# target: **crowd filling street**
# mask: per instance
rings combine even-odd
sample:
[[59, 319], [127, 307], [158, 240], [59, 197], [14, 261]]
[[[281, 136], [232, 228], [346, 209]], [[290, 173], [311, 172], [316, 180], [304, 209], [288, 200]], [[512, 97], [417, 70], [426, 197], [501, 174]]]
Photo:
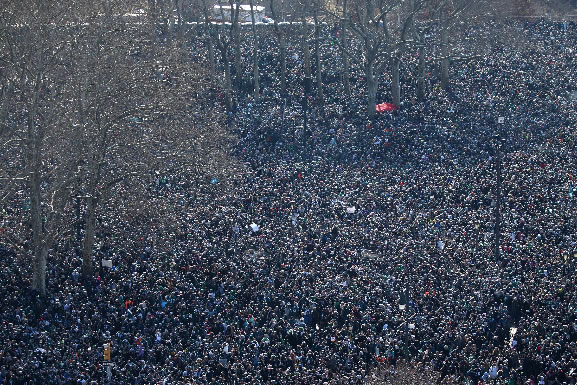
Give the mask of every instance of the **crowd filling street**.
[[[260, 29], [261, 94], [258, 100], [239, 91], [227, 120], [236, 137], [232, 150], [243, 170], [226, 182], [216, 179], [203, 186], [180, 171], [151, 177], [144, 204], [171, 219], [160, 223], [122, 213], [98, 218], [95, 274], [93, 288], [80, 280], [80, 260], [67, 242], [62, 242], [49, 253], [47, 304], [30, 298], [28, 261], [9, 244], [0, 245], [0, 384], [106, 384], [102, 345], [111, 341], [112, 384], [356, 384], [368, 383], [378, 367], [390, 370], [401, 360], [439, 373], [439, 383], [498, 384], [577, 384], [576, 207], [577, 25], [540, 20], [506, 26], [518, 37], [512, 42], [486, 44], [479, 59], [451, 63], [451, 91], [441, 89], [437, 63], [426, 68], [426, 101], [418, 102], [415, 93], [417, 57], [408, 53], [402, 65], [400, 110], [366, 117], [366, 86], [361, 66], [351, 65], [351, 97], [345, 96], [342, 85], [340, 48], [330, 40], [338, 35], [338, 28], [323, 28], [322, 63], [325, 102], [317, 101], [315, 85], [309, 97], [306, 128], [303, 117], [303, 59], [298, 36], [287, 46], [288, 96], [280, 96], [278, 45], [272, 29]], [[494, 240], [497, 158], [502, 158], [501, 241], [495, 254]], [[390, 77], [386, 70], [380, 79], [378, 102], [390, 102]], [[252, 75], [251, 39], [246, 37], [242, 64], [246, 79]], [[468, 30], [469, 42], [492, 32], [491, 22]], [[208, 53], [201, 37], [192, 40], [192, 54], [204, 61]], [[13, 221], [26, 214], [21, 201], [14, 201]], [[214, 108], [224, 108], [223, 94], [215, 93]], [[112, 268], [100, 266], [100, 260], [112, 260]]]

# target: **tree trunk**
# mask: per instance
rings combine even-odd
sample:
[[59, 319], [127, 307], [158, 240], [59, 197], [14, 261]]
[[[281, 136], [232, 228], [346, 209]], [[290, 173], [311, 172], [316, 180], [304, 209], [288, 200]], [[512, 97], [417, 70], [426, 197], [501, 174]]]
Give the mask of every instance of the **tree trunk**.
[[392, 58], [391, 66], [392, 78], [391, 86], [392, 103], [400, 107], [400, 59], [396, 56]]
[[[232, 84], [231, 75], [230, 60], [227, 52], [228, 44], [225, 45], [224, 39], [219, 35], [215, 39], [218, 49], [220, 50], [224, 66], [225, 76], [225, 105], [228, 112], [232, 112]], [[205, 20], [208, 25], [210, 24], [208, 13], [208, 9], [206, 5], [206, 0], [203, 0], [204, 9], [205, 15]], [[224, 13], [222, 7], [220, 8], [221, 20], [221, 26], [224, 26]], [[218, 2], [219, 6], [222, 2], [219, 0]], [[231, 3], [231, 12], [232, 10], [232, 1]]]
[[156, 0], [148, 0], [148, 14], [150, 25], [151, 40], [154, 42], [156, 41], [156, 36], [157, 18], [158, 6], [157, 8]]
[[41, 187], [40, 168], [33, 171], [30, 177], [30, 204], [33, 244], [33, 268], [32, 289], [38, 292], [44, 297], [46, 294], [46, 263], [47, 249], [43, 242], [42, 210], [41, 207]]
[[95, 213], [96, 209], [96, 202], [94, 197], [91, 196], [87, 198], [87, 204], [85, 228], [85, 234], [83, 242], [82, 261], [82, 275], [85, 280], [92, 278], [93, 274], [93, 257], [92, 253], [95, 240], [95, 227], [96, 217]]
[[306, 78], [311, 78], [311, 57], [309, 43], [307, 35], [307, 24], [305, 19], [303, 15], [302, 20], [302, 29], [303, 27], [302, 36], [302, 46], [304, 57], [304, 70]]
[[206, 0], [203, 0], [203, 8], [204, 20], [206, 39], [207, 48], [208, 50], [209, 72], [212, 80], [215, 80], [216, 74], [216, 65], [214, 48], [211, 24], [209, 16], [207, 7]]
[[315, 39], [315, 57], [316, 71], [317, 93], [317, 97], [320, 105], [324, 104], [324, 98], [322, 78], [322, 71], [320, 49], [320, 27], [318, 21], [317, 8], [315, 5], [314, 15], [315, 31], [314, 29]]
[[186, 28], [185, 22], [183, 16], [184, 4], [184, 0], [175, 0], [176, 5], [175, 3], [177, 13], [178, 27], [178, 39], [182, 41]]
[[168, 35], [167, 38], [171, 40], [175, 27], [175, 21], [173, 13], [174, 8], [175, 4], [174, 5], [174, 0], [168, 0], [165, 9], [166, 23], [168, 31]]
[[[8, 115], [8, 108], [10, 104], [10, 101], [12, 97], [13, 89], [13, 85], [11, 81], [7, 80], [4, 85], [2, 89], [2, 96], [0, 102], [0, 122], [6, 122]], [[0, 136], [4, 131], [4, 127], [0, 127]]]
[[255, 102], [258, 100], [260, 92], [259, 71], [259, 66], [258, 43], [258, 39], [255, 22], [254, 11], [253, 0], [250, 0], [251, 18], [252, 29], [253, 37], [253, 60], [254, 94], [254, 98]]
[[281, 95], [284, 96], [286, 95], [286, 87], [287, 89], [286, 80], [286, 40], [284, 34], [281, 29], [278, 23], [278, 15], [274, 6], [276, 0], [270, 0], [270, 9], [272, 14], [274, 25], [275, 32], [279, 43], [280, 53], [281, 76], [280, 77]]
[[441, 84], [442, 88], [446, 90], [450, 88], [449, 69], [450, 60], [449, 47], [449, 30], [446, 24], [445, 9], [440, 9], [441, 24], [440, 36], [441, 42], [440, 46], [441, 48], [441, 59], [440, 64], [441, 80]]
[[376, 96], [378, 85], [378, 78], [375, 74], [374, 67], [374, 63], [370, 62], [365, 65], [365, 75], [367, 83], [367, 100], [368, 116], [371, 117], [376, 114]]
[[[93, 268], [92, 263], [92, 247], [94, 243], [95, 209], [95, 203], [93, 198], [96, 193], [98, 180], [100, 179], [100, 167], [95, 158], [95, 153], [102, 155], [103, 159], [106, 155], [105, 139], [106, 133], [99, 132], [105, 136], [99, 139], [100, 147], [95, 140], [91, 140], [88, 129], [85, 133], [85, 151], [88, 166], [87, 170], [88, 182], [88, 193], [91, 195], [88, 197], [86, 214], [85, 233], [82, 250], [82, 276], [85, 282], [89, 282], [92, 277]], [[78, 88], [78, 97], [77, 101], [78, 121], [82, 130], [86, 125], [86, 98], [89, 87], [88, 78], [84, 76]], [[81, 243], [80, 196], [77, 196], [77, 239], [79, 244]], [[84, 60], [82, 63], [83, 71], [86, 71], [87, 64]], [[83, 182], [79, 181], [77, 185], [81, 186]], [[99, 88], [98, 93], [103, 92]], [[89, 248], [86, 247], [89, 243]]]
[[342, 79], [344, 87], [345, 96], [350, 97], [351, 93], [350, 85], [349, 62], [348, 54], [344, 51], [347, 49], [347, 36], [346, 38], [347, 30], [347, 21], [348, 15], [347, 4], [347, 0], [344, 0], [343, 5], [343, 18], [341, 34], [341, 53], [343, 64], [342, 75]]
[[235, 76], [235, 87], [238, 91], [242, 86], [242, 79], [243, 75], [241, 59], [240, 27], [239, 22], [239, 2], [232, 10], [233, 4], [232, 0], [231, 1], [232, 28], [234, 47], [234, 54]]
[[418, 50], [418, 63], [417, 72], [418, 70], [417, 79], [417, 97], [419, 101], [424, 101], [425, 97], [425, 55], [424, 46], [421, 45]]
[[[86, 283], [90, 281], [93, 275], [93, 248], [95, 241], [96, 211], [98, 202], [97, 198], [98, 190], [98, 184], [101, 179], [102, 169], [102, 161], [107, 155], [106, 134], [105, 132], [97, 148], [89, 148], [88, 161], [89, 174], [88, 185], [88, 194], [85, 198], [87, 199], [86, 203], [85, 222], [85, 232], [82, 247], [82, 275]], [[95, 151], [99, 155], [100, 159], [96, 159], [94, 155]]]
[[216, 75], [216, 70], [215, 59], [214, 46], [208, 30], [207, 32], [208, 36], [207, 34], [206, 42], [208, 50], [208, 57], [209, 73], [213, 81]]
[[239, 89], [241, 88], [243, 79], [243, 75], [241, 59], [240, 38], [240, 29], [237, 24], [235, 28], [234, 38], [235, 50], [234, 62], [235, 64], [235, 78], [236, 88]]
[[310, 50], [308, 38], [307, 23], [303, 12], [301, 17], [302, 31], [301, 42], [304, 55], [304, 66], [305, 78], [303, 79], [304, 91], [302, 103], [303, 115], [303, 149], [306, 154], [308, 141], [310, 134], [308, 127], [308, 97], [309, 97], [312, 85], [311, 70]]
[[33, 272], [32, 289], [37, 292], [43, 297], [45, 297], [47, 293], [46, 284], [46, 274], [47, 258], [48, 250], [46, 246], [42, 245], [39, 249], [35, 250]]
[[174, 0], [174, 6], [177, 12], [178, 29], [180, 34], [183, 30], [183, 19], [182, 15], [183, 7], [183, 0]]
[[257, 48], [255, 45], [254, 50], [254, 55], [253, 53], [254, 58], [253, 67], [254, 89], [254, 100], [257, 101], [259, 97], [260, 91], [260, 83], [259, 70], [259, 66], [258, 62], [259, 58]]
[[47, 246], [44, 242], [44, 236], [42, 218], [41, 185], [42, 181], [41, 177], [42, 161], [41, 157], [43, 136], [42, 133], [43, 129], [36, 122], [41, 85], [41, 73], [38, 71], [35, 81], [35, 85], [34, 96], [29, 109], [27, 127], [28, 152], [27, 156], [31, 172], [29, 178], [30, 210], [30, 217], [32, 230], [33, 244], [33, 266], [32, 289], [38, 292], [42, 296], [46, 296], [46, 268]]
[[[231, 71], [229, 62], [225, 59], [224, 67], [225, 71], [225, 102], [226, 108], [228, 112], [232, 112], [232, 88]], [[224, 56], [227, 53], [223, 53]]]
[[280, 33], [279, 38], [280, 51], [281, 71], [281, 95], [286, 95], [287, 91], [287, 87], [286, 74], [287, 70], [286, 57], [286, 40], [284, 34]]
[[171, 7], [166, 5], [166, 2], [171, 3], [171, 0], [157, 0], [157, 10], [159, 17], [158, 21], [160, 25], [161, 37], [168, 41], [171, 37], [171, 20], [172, 18], [166, 10]]

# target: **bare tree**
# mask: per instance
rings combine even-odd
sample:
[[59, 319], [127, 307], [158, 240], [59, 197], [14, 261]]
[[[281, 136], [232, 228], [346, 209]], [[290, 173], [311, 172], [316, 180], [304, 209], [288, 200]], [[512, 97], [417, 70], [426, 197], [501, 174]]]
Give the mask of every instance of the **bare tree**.
[[348, 23], [351, 28], [361, 40], [363, 49], [363, 64], [364, 73], [367, 85], [367, 101], [368, 115], [371, 116], [376, 113], [376, 97], [378, 86], [378, 81], [379, 75], [386, 63], [385, 61], [379, 61], [386, 44], [384, 32], [384, 28], [380, 28], [380, 24], [384, 27], [383, 21], [392, 7], [391, 5], [384, 9], [385, 4], [382, 2], [383, 8], [379, 10], [375, 9], [375, 3], [371, 0], [365, 0], [364, 4], [357, 4], [355, 7], [355, 15], [356, 23]]
[[320, 104], [324, 104], [324, 98], [322, 76], [322, 69], [320, 47], [320, 31], [321, 27], [319, 21], [319, 11], [322, 7], [322, 3], [318, 0], [313, 3], [314, 36], [314, 44], [315, 62], [315, 66], [317, 89], [317, 98]]
[[413, 34], [411, 31], [414, 26], [415, 15], [420, 12], [424, 4], [424, 0], [406, 0], [399, 3], [396, 8], [397, 18], [395, 32], [389, 33], [389, 37], [391, 50], [391, 78], [392, 76], [391, 86], [392, 100], [395, 105], [400, 105], [401, 100], [400, 73], [400, 66], [403, 54], [409, 50], [415, 43], [413, 39]]
[[163, 57], [156, 48], [153, 54], [143, 46], [129, 47], [135, 52], [127, 56], [126, 47], [130, 46], [130, 39], [137, 37], [139, 30], [133, 26], [127, 30], [120, 30], [112, 13], [122, 13], [124, 4], [120, 2], [94, 2], [91, 8], [96, 15], [106, 6], [112, 8], [106, 17], [98, 22], [85, 27], [83, 33], [76, 39], [69, 61], [76, 64], [70, 76], [74, 90], [70, 96], [76, 108], [70, 119], [75, 128], [82, 151], [79, 157], [82, 166], [79, 171], [79, 181], [76, 187], [77, 200], [84, 199], [86, 204], [84, 225], [85, 229], [82, 245], [82, 273], [85, 278], [91, 277], [93, 268], [92, 253], [95, 236], [96, 218], [99, 205], [106, 202], [103, 198], [111, 187], [130, 173], [136, 173], [137, 169], [136, 165], [124, 166], [117, 162], [119, 139], [123, 139], [124, 154], [135, 155], [129, 150], [137, 148], [141, 135], [124, 135], [122, 128], [128, 118], [144, 113], [151, 98], [159, 95], [159, 89], [149, 90], [153, 81], [146, 81], [153, 76], [157, 76], [151, 63]]
[[[8, 108], [14, 96], [14, 82], [11, 78], [7, 73], [3, 73], [0, 93], [0, 122], [6, 122], [8, 114]], [[8, 131], [5, 126], [0, 126], [0, 139], [3, 133]]]
[[243, 75], [241, 47], [240, 34], [240, 2], [234, 3], [234, 0], [229, 0], [231, 20], [231, 29], [230, 27], [231, 41], [233, 42], [234, 52], [235, 80], [234, 79], [235, 89], [240, 90], [243, 84]]
[[250, 0], [250, 5], [251, 23], [253, 38], [253, 76], [254, 100], [257, 101], [259, 97], [260, 90], [259, 71], [259, 66], [258, 43], [258, 37], [257, 33], [254, 12], [254, 7], [253, 0]]
[[217, 26], [211, 22], [211, 18], [209, 12], [208, 5], [206, 0], [202, 0], [202, 6], [204, 15], [205, 25], [209, 32], [210, 37], [220, 52], [221, 59], [224, 69], [224, 83], [223, 87], [225, 95], [225, 102], [227, 111], [232, 111], [232, 89], [231, 66], [231, 60], [229, 52], [231, 41], [229, 38], [231, 36], [232, 26], [228, 32], [225, 30], [224, 13], [222, 6], [220, 9], [221, 23]]
[[[175, 21], [178, 21], [178, 28], [182, 27], [182, 12], [183, 0], [148, 0], [149, 7], [149, 11], [153, 25], [151, 30], [155, 31], [159, 28], [161, 37], [164, 40], [171, 40], [175, 27]], [[175, 10], [176, 12], [177, 19], [175, 19]]]
[[280, 16], [276, 10], [276, 0], [270, 0], [270, 9], [272, 14], [275, 34], [277, 38], [279, 46], [280, 52], [279, 51], [280, 59], [281, 72], [280, 77], [281, 95], [286, 95], [287, 88], [286, 79], [286, 73], [287, 69], [286, 60], [286, 38], [285, 33], [280, 26], [278, 20]]
[[349, 18], [348, 15], [348, 0], [343, 0], [342, 11], [341, 32], [340, 30], [341, 45], [340, 50], [341, 48], [342, 68], [342, 77], [344, 89], [346, 96], [350, 97], [351, 93], [350, 84], [350, 72], [349, 57], [347, 53], [348, 47], [349, 45], [347, 37], [347, 27]]
[[184, 0], [173, 0], [173, 7], [176, 11], [177, 16], [178, 28], [180, 34], [184, 31], [184, 20], [183, 16]]
[[[349, 16], [349, 27], [361, 41], [363, 62], [361, 63], [364, 69], [367, 86], [367, 100], [368, 116], [376, 114], [376, 97], [380, 75], [387, 66], [391, 67], [391, 92], [393, 104], [400, 104], [400, 65], [402, 55], [409, 46], [410, 29], [414, 16], [422, 6], [422, 1], [397, 0], [385, 1], [364, 0], [354, 4], [353, 14]], [[353, 55], [349, 53], [349, 57], [354, 60], [360, 55]], [[342, 46], [343, 52], [347, 52]]]
[[312, 74], [311, 65], [310, 43], [309, 30], [309, 26], [307, 20], [307, 15], [308, 9], [307, 4], [309, 3], [304, 3], [302, 7], [300, 15], [301, 21], [301, 43], [304, 59], [304, 73], [306, 79], [311, 79]]
[[[92, 257], [95, 240], [96, 219], [103, 207], [115, 209], [109, 201], [116, 185], [129, 181], [132, 186], [138, 185], [137, 181], [152, 170], [164, 169], [163, 163], [194, 165], [202, 169], [215, 162], [216, 158], [224, 159], [227, 148], [225, 126], [220, 118], [218, 109], [206, 109], [210, 103], [206, 73], [187, 57], [182, 36], [174, 36], [168, 44], [155, 43], [137, 47], [137, 55], [127, 55], [125, 47], [130, 46], [132, 41], [144, 41], [143, 30], [137, 25], [119, 33], [110, 33], [118, 30], [115, 19], [101, 20], [95, 31], [86, 37], [82, 50], [75, 50], [75, 58], [86, 64], [77, 67], [86, 69], [77, 72], [76, 114], [83, 140], [83, 161], [81, 190], [86, 203], [84, 236], [82, 249], [83, 263], [83, 275], [89, 278], [92, 274]], [[139, 193], [130, 188], [124, 199], [137, 198]], [[188, 110], [191, 102], [202, 115], [193, 114]], [[220, 171], [228, 168], [221, 162], [216, 162]], [[119, 1], [117, 13], [121, 13], [123, 2]], [[154, 158], [148, 154], [157, 154]]]
[[417, 50], [418, 54], [418, 60], [416, 78], [416, 90], [417, 98], [420, 102], [425, 100], [425, 70], [426, 66], [424, 29], [422, 25], [418, 25], [415, 23], [415, 19], [413, 16], [412, 24], [413, 24], [411, 29]]
[[[431, 2], [431, 14], [438, 15], [439, 29], [439, 38], [440, 56], [436, 58], [440, 65], [440, 69], [441, 85], [443, 89], [450, 89], [450, 80], [449, 69], [451, 61], [457, 61], [470, 60], [476, 56], [471, 56], [453, 55], [452, 50], [450, 36], [452, 30], [460, 21], [464, 20], [467, 11], [473, 6], [486, 1], [482, 0], [439, 0]], [[476, 18], [474, 17], [468, 17], [468, 25]]]
[[0, 170], [2, 180], [25, 185], [29, 201], [29, 227], [31, 240], [29, 249], [32, 256], [32, 272], [31, 287], [43, 296], [46, 295], [46, 272], [47, 258], [54, 240], [59, 233], [70, 186], [73, 180], [70, 174], [76, 163], [73, 150], [69, 152], [71, 137], [63, 135], [62, 107], [59, 96], [66, 84], [65, 79], [69, 70], [64, 54], [70, 45], [72, 28], [61, 28], [73, 22], [70, 17], [72, 9], [67, 5], [53, 6], [38, 2], [27, 1], [23, 2], [4, 2], [0, 15], [2, 30], [0, 36], [2, 46], [7, 54], [3, 57], [14, 88], [10, 92], [18, 93], [18, 98], [5, 99], [10, 106], [2, 126], [7, 127], [7, 141], [3, 143], [0, 152], [8, 157]]
[[[32, 288], [44, 296], [47, 292], [46, 281], [47, 259], [56, 242], [73, 229], [72, 207], [76, 197], [78, 208], [84, 206], [84, 237], [82, 241], [83, 273], [87, 277], [91, 276], [97, 217], [103, 212], [118, 209], [114, 204], [117, 185], [131, 182], [124, 199], [134, 198], [137, 192], [134, 187], [145, 184], [150, 170], [160, 170], [169, 162], [194, 167], [194, 176], [209, 172], [213, 175], [223, 174], [227, 168], [227, 134], [220, 112], [209, 98], [211, 85], [204, 71], [189, 60], [179, 41], [174, 40], [169, 44], [150, 42], [148, 26], [136, 23], [126, 26], [120, 21], [128, 2], [102, 0], [81, 6], [82, 12], [71, 7], [48, 8], [41, 2], [12, 2], [0, 12], [0, 43], [4, 82], [10, 80], [19, 98], [4, 97], [9, 106], [7, 115], [0, 123], [5, 130], [0, 148], [0, 197], [4, 201], [15, 195], [14, 190], [24, 188], [28, 195], [27, 212], [29, 219], [22, 222], [19, 228], [3, 232], [2, 237], [16, 239], [22, 244], [21, 252], [32, 256]], [[189, 103], [196, 103], [195, 110], [202, 113], [191, 113]]]
[[207, 5], [205, 0], [203, 0], [201, 5], [198, 6], [201, 10], [202, 17], [201, 18], [203, 26], [204, 38], [205, 43], [207, 48], [208, 58], [207, 56], [209, 73], [212, 80], [216, 82], [216, 71], [215, 52], [213, 40], [213, 35], [215, 32], [211, 24], [210, 17], [208, 11]]

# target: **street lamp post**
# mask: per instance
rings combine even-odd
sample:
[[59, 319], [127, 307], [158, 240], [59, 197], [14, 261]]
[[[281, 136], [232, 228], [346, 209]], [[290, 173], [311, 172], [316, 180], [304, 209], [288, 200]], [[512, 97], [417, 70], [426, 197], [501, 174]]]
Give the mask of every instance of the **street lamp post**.
[[409, 288], [408, 275], [405, 290], [400, 293], [399, 304], [399, 309], [403, 313], [404, 327], [404, 356], [408, 361], [409, 355], [409, 319], [408, 315], [409, 295]]

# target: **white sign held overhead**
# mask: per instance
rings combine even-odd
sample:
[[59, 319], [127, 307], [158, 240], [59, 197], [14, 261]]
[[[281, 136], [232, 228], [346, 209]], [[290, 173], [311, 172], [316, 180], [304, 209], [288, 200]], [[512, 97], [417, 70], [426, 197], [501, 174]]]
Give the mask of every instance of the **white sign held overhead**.
[[102, 259], [102, 265], [103, 267], [107, 267], [112, 268], [112, 260]]
[[444, 242], [442, 240], [438, 240], [437, 243], [437, 247], [438, 245], [439, 250], [443, 251], [443, 250], [445, 246]]
[[257, 224], [253, 223], [251, 223], [250, 225], [250, 229], [251, 228], [253, 232], [255, 232], [259, 231], [259, 226]]

